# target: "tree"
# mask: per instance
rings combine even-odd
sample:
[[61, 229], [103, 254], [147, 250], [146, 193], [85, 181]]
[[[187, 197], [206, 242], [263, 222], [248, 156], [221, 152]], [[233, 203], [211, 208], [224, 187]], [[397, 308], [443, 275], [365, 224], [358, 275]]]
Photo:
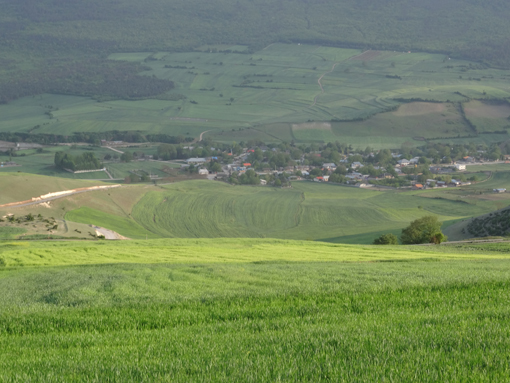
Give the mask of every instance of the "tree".
[[397, 236], [391, 233], [386, 234], [379, 236], [381, 237], [376, 238], [373, 242], [374, 245], [398, 245], [398, 240]]
[[430, 243], [439, 244], [440, 244], [448, 239], [447, 238], [441, 231], [438, 232], [432, 235]]
[[133, 161], [133, 154], [130, 152], [125, 151], [120, 157], [121, 161], [126, 162], [126, 163], [131, 161], [132, 159]]
[[414, 221], [407, 227], [403, 230], [400, 239], [403, 244], [411, 244], [434, 243], [435, 240], [439, 238], [439, 234], [442, 234], [441, 241], [448, 239], [442, 233], [440, 229], [442, 224], [438, 220], [437, 216], [425, 216]]

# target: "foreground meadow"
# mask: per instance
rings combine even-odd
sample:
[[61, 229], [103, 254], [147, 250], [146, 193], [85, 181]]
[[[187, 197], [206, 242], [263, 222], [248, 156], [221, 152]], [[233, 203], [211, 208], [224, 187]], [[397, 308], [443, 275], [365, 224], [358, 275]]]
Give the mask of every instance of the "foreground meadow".
[[508, 355], [510, 351], [509, 298], [510, 265], [507, 244], [388, 248], [260, 239], [183, 240], [179, 239], [86, 244], [81, 242], [5, 242], [1, 244], [0, 295], [0, 380], [5, 381], [348, 381], [503, 381], [509, 374]]

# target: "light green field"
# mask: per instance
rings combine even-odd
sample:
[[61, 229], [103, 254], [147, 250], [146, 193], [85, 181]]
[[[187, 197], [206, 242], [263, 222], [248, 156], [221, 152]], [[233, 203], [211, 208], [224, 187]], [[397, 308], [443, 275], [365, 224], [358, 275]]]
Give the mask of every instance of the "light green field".
[[[468, 68], [470, 63], [462, 60], [445, 60], [445, 56], [436, 54], [362, 51], [304, 45], [274, 44], [254, 54], [232, 54], [203, 52], [171, 53], [160, 52], [152, 56], [156, 59], [144, 63], [152, 68], [142, 74], [173, 80], [176, 86], [169, 95], [185, 95], [186, 99], [177, 101], [159, 100], [96, 102], [87, 98], [53, 95], [45, 95], [22, 99], [0, 107], [0, 131], [13, 131], [66, 134], [78, 131], [134, 130], [196, 137], [204, 130], [213, 139], [225, 142], [254, 138], [266, 141], [293, 140], [300, 142], [339, 140], [351, 144], [378, 147], [391, 147], [409, 140], [417, 145], [421, 141], [412, 141], [413, 137], [461, 137], [471, 133], [450, 102], [466, 102], [468, 98], [508, 98], [510, 94], [510, 79], [503, 70]], [[466, 114], [483, 131], [501, 130], [508, 124], [503, 106], [489, 107], [470, 102]], [[295, 129], [291, 125], [312, 121], [348, 120], [366, 118], [399, 106], [395, 99], [418, 99], [447, 103], [438, 109], [429, 103], [417, 103], [366, 121], [351, 123], [334, 123], [331, 130]], [[151, 53], [121, 53], [112, 55], [110, 59], [142, 62]], [[484, 135], [476, 140], [496, 141], [499, 135]], [[46, 114], [48, 105], [52, 105], [52, 119]], [[320, 78], [323, 89], [318, 84]]]
[[333, 244], [291, 240], [238, 238], [202, 239], [159, 239], [123, 241], [64, 242], [41, 242], [33, 241], [0, 242], [0, 255], [9, 267], [44, 266], [61, 266], [122, 263], [149, 264], [161, 263], [170, 264], [218, 264], [270, 262], [359, 262], [382, 261], [479, 259], [508, 259], [507, 255], [496, 252], [486, 254], [483, 250], [459, 252], [446, 250], [440, 250], [425, 246], [412, 247], [406, 246], [365, 246], [341, 244]]
[[[62, 222], [74, 222], [84, 225], [96, 225], [115, 231], [128, 238], [213, 238], [218, 237], [229, 238], [238, 237], [273, 238], [350, 243], [370, 243], [379, 235], [390, 232], [397, 235], [413, 220], [426, 215], [437, 215], [446, 227], [460, 220], [487, 213], [508, 206], [510, 202], [506, 194], [494, 194], [491, 189], [498, 187], [510, 188], [510, 176], [508, 172], [495, 172], [490, 180], [462, 188], [437, 189], [422, 191], [378, 191], [309, 182], [294, 182], [291, 189], [281, 189], [266, 187], [233, 186], [222, 183], [203, 180], [187, 181], [163, 185], [128, 185], [106, 191], [84, 193], [52, 201], [50, 207], [37, 205], [20, 208], [0, 209], [0, 213], [6, 214], [25, 215], [29, 213], [55, 217]], [[3, 198], [7, 203], [18, 199], [19, 195], [16, 191], [23, 183], [38, 182], [39, 178], [20, 174], [6, 174]], [[85, 185], [90, 186], [101, 182], [73, 181], [52, 184], [52, 178], [40, 177], [47, 186], [47, 191], [57, 191]], [[58, 235], [73, 236], [73, 229], [67, 231], [65, 225], [61, 224]], [[35, 197], [27, 194], [24, 199]]]
[[199, 238], [210, 237], [261, 237], [327, 241], [347, 243], [371, 243], [376, 236], [390, 232], [397, 234], [414, 219], [431, 214], [436, 215], [444, 222], [454, 221], [492, 211], [510, 203], [507, 199], [494, 199], [474, 193], [467, 199], [460, 201], [458, 195], [448, 196], [445, 191], [437, 191], [433, 194], [421, 191], [397, 192], [382, 192], [331, 185], [294, 181], [292, 189], [276, 189], [264, 187], [241, 187], [207, 181], [187, 181], [155, 188], [150, 188], [126, 210], [125, 220], [122, 225], [116, 218], [117, 212], [98, 212], [101, 208], [96, 206], [93, 211], [85, 207], [75, 210], [69, 205], [66, 219], [106, 227], [128, 237], [143, 239], [148, 232], [161, 237]]
[[510, 351], [508, 295], [510, 269], [508, 244], [416, 247], [357, 246], [295, 241], [238, 238], [234, 239], [177, 239], [113, 242], [45, 242], [1, 241], [0, 247], [0, 381], [60, 380], [71, 381], [278, 381], [381, 381], [391, 379], [402, 381], [504, 381], [510, 372], [507, 357]]

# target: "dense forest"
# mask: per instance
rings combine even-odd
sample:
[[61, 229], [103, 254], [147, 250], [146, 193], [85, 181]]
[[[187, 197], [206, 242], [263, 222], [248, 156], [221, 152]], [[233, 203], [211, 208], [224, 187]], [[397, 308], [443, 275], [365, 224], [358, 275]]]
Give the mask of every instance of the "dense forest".
[[0, 48], [2, 55], [0, 62], [0, 100], [6, 102], [17, 97], [46, 91], [117, 98], [143, 98], [163, 93], [171, 87], [171, 83], [132, 74], [140, 67], [105, 60], [109, 53], [133, 51], [170, 51], [191, 50], [203, 45], [218, 44], [247, 44], [251, 52], [273, 42], [306, 43], [348, 47], [399, 50], [417, 50], [446, 53], [455, 57], [461, 57], [500, 67], [510, 67], [510, 2], [502, 0], [413, 0], [214, 0], [147, 0], [142, 2], [133, 0], [0, 0]]

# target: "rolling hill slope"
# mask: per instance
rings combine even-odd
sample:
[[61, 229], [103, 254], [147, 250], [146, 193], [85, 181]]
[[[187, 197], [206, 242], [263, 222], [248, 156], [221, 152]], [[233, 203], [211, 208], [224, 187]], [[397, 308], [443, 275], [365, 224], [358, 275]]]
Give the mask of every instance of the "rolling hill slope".
[[508, 375], [509, 331], [508, 288], [510, 269], [508, 244], [423, 247], [350, 246], [296, 241], [249, 239], [169, 239], [163, 240], [82, 243], [74, 242], [0, 241], [0, 380], [43, 380], [242, 381], [250, 382], [282, 380], [310, 382], [335, 379], [374, 381], [389, 379], [431, 381], [504, 381]]

